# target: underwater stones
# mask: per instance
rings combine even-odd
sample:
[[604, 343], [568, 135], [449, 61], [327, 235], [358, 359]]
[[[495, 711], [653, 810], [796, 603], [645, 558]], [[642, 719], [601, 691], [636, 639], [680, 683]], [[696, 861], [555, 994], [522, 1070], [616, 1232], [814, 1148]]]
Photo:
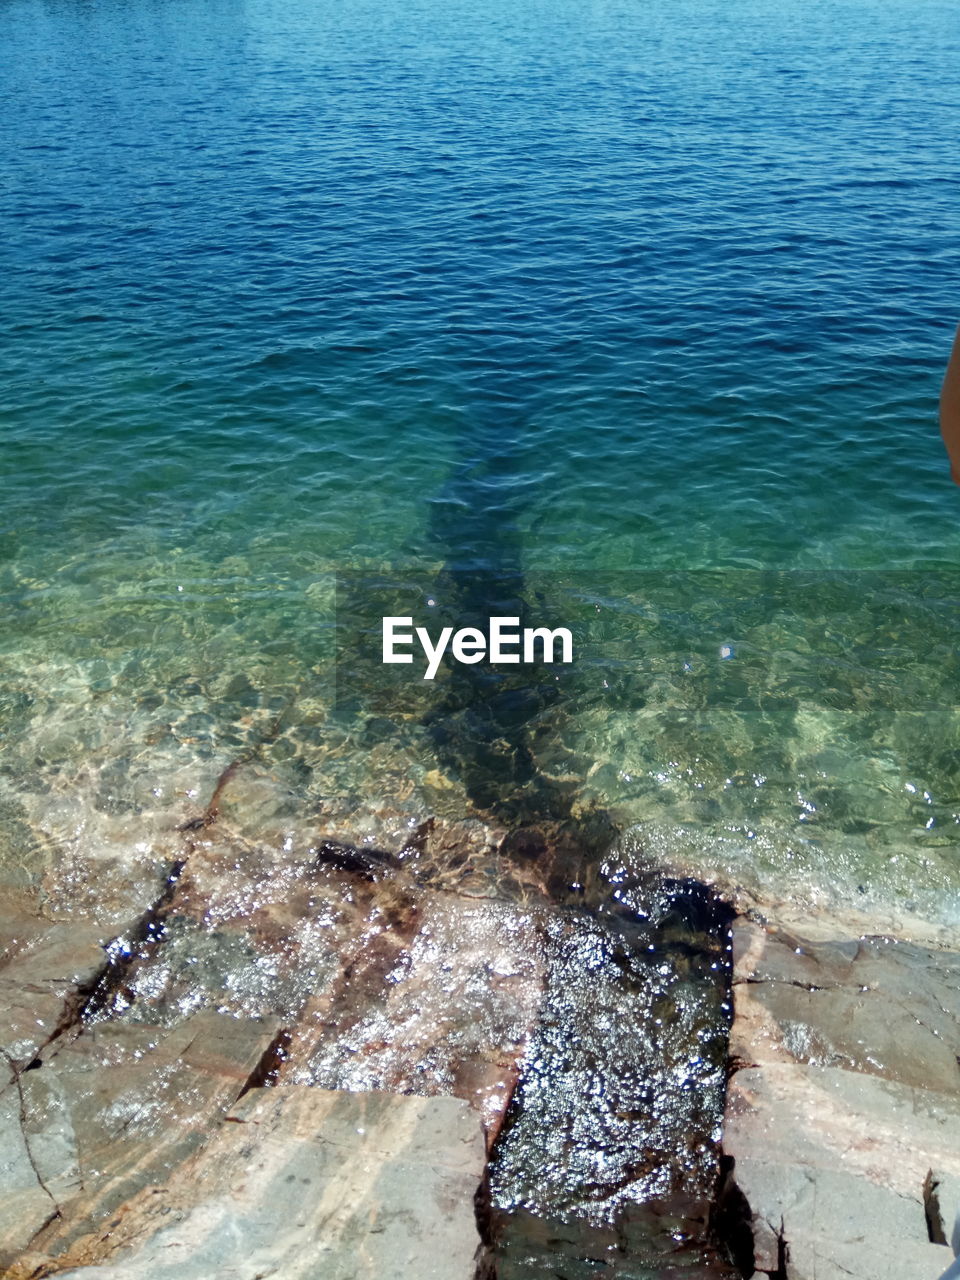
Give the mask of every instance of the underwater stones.
[[[211, 1180], [234, 1133], [247, 1133], [231, 1168], [236, 1186], [246, 1187], [240, 1161], [256, 1161], [263, 1118], [242, 1123], [251, 1098], [300, 1093], [305, 1084], [317, 1098], [328, 1087], [469, 1101], [491, 1142], [499, 1131], [535, 1029], [559, 1017], [554, 1040], [585, 1040], [582, 1069], [562, 1101], [577, 1112], [577, 1152], [594, 1163], [602, 1154], [590, 1111], [581, 1107], [582, 1084], [607, 1080], [585, 1061], [595, 1049], [613, 1079], [625, 1056], [634, 1070], [627, 1089], [606, 1091], [616, 1109], [617, 1173], [629, 1190], [623, 1197], [604, 1175], [598, 1216], [650, 1191], [670, 1250], [674, 1231], [701, 1230], [712, 1176], [710, 1115], [677, 1159], [706, 1171], [696, 1190], [698, 1222], [690, 1223], [688, 1187], [675, 1200], [673, 1175], [657, 1186], [657, 1134], [665, 1120], [643, 1065], [678, 1007], [697, 1036], [695, 1061], [683, 1060], [683, 1134], [712, 1086], [719, 1107], [723, 1064], [698, 1061], [716, 1049], [713, 1014], [694, 1015], [701, 961], [717, 985], [727, 922], [703, 921], [679, 883], [663, 882], [654, 939], [640, 922], [654, 906], [623, 882], [587, 882], [573, 907], [549, 900], [555, 881], [567, 893], [580, 853], [572, 826], [537, 826], [544, 839], [519, 847], [482, 823], [423, 827], [409, 823], [370, 877], [368, 863], [316, 858], [326, 834], [318, 830], [294, 849], [244, 838], [228, 802], [213, 820], [181, 832], [176, 860], [109, 952], [116, 964], [81, 1021], [23, 1079], [34, 1126], [49, 1144], [51, 1179], [60, 1175], [56, 1219], [37, 1219], [17, 1264], [23, 1270], [122, 1265], [112, 1251], [190, 1219], [190, 1233], [115, 1274], [151, 1278], [195, 1249], [197, 1275], [252, 1275], [275, 1264], [267, 1225], [286, 1220], [291, 1190], [276, 1183], [265, 1155], [263, 1207], [244, 1200], [243, 1222], [261, 1222], [265, 1243], [252, 1238], [221, 1266], [224, 1231], [232, 1232], [231, 1190], [206, 1209], [191, 1169]], [[618, 1001], [649, 981], [654, 1000], [627, 1027]], [[599, 987], [597, 963], [605, 965], [604, 1023], [590, 1039]], [[467, 1215], [479, 1175], [452, 1208], [446, 1199], [445, 1217]], [[383, 1184], [383, 1206], [405, 1205], [403, 1185]], [[318, 1245], [293, 1232], [305, 1263], [316, 1261]], [[431, 1274], [418, 1255], [399, 1274]], [[512, 902], [492, 897], [509, 873]], [[445, 1266], [460, 1255], [438, 1249], [429, 1254]], [[312, 1219], [296, 1217], [296, 1231], [314, 1232]], [[676, 946], [679, 959], [666, 977], [661, 970]], [[545, 998], [548, 980], [570, 997]], [[343, 1142], [362, 1145], [354, 1122]], [[320, 1280], [337, 1274], [333, 1252]], [[284, 1255], [278, 1274], [298, 1274]]]
[[[667, 911], [662, 920], [632, 920], [573, 908], [546, 919], [547, 992], [517, 1092], [516, 1105], [496, 1151], [490, 1177], [495, 1204], [536, 1206], [538, 1214], [557, 1222], [578, 1216], [601, 1228], [643, 1207], [652, 1217], [664, 1219], [686, 1239], [702, 1238], [716, 1171], [716, 1139], [723, 1099], [724, 1067], [722, 939], [690, 933], [682, 950], [667, 938], [679, 923]], [[657, 916], [653, 902], [647, 901], [650, 916]]]
[[115, 1239], [105, 1235], [84, 1254], [77, 1249], [76, 1263], [108, 1259], [105, 1263], [64, 1272], [64, 1280], [205, 1280], [212, 1276], [242, 1280], [271, 1275], [297, 1280], [474, 1280], [479, 1244], [473, 1205], [484, 1167], [484, 1143], [475, 1112], [456, 1098], [423, 1098], [372, 1092], [333, 1092], [315, 1088], [254, 1089], [230, 1110], [203, 1150], [174, 1173], [168, 1183], [130, 1203]]
[[[118, 1024], [147, 1031], [159, 1042], [205, 1007], [242, 1019], [260, 1019], [288, 1033], [277, 1066], [280, 1082], [459, 1096], [475, 1104], [492, 1133], [499, 1128], [528, 1038], [539, 1011], [544, 981], [542, 921], [534, 908], [418, 886], [396, 855], [375, 863], [377, 874], [371, 878], [368, 850], [339, 846], [337, 858], [320, 861], [247, 846], [218, 829], [199, 840], [156, 920], [148, 943], [132, 949], [93, 1013], [96, 1034]], [[467, 861], [450, 876], [454, 884], [477, 850], [471, 842], [464, 851]], [[428, 874], [444, 872], [431, 858]]]
[[[607, 1280], [742, 1280], [742, 1273], [720, 1259], [712, 1247], [687, 1239], [683, 1211], [671, 1216], [668, 1206], [633, 1206], [608, 1225], [590, 1227], [573, 1218], [564, 1221], [548, 1220], [519, 1208], [512, 1212], [507, 1238], [497, 1238], [495, 1246], [496, 1280], [557, 1280], [593, 1280], [597, 1276]], [[487, 1280], [486, 1273], [480, 1273], [477, 1280]]]
[[[158, 1042], [204, 1007], [243, 1019], [262, 1019], [289, 1032], [280, 1069], [283, 1081], [349, 1088], [376, 1088], [462, 1096], [477, 1105], [493, 1131], [499, 1126], [540, 1001], [544, 980], [541, 927], [534, 910], [523, 906], [420, 887], [396, 855], [370, 865], [370, 851], [337, 845], [341, 855], [321, 861], [248, 846], [218, 829], [199, 839], [142, 945], [130, 946], [91, 1012], [97, 1029], [109, 1019], [149, 1030]], [[477, 850], [470, 843], [463, 866], [450, 876], [455, 884]], [[431, 858], [429, 874], [443, 871]]]
[[728, 1211], [742, 1194], [750, 1265], [777, 1276], [785, 1264], [789, 1280], [840, 1280], [844, 1277], [936, 1280], [946, 1264], [943, 1246], [932, 1244], [928, 1191], [932, 1167], [947, 1188], [960, 1174], [960, 1077], [955, 1056], [960, 1020], [960, 956], [947, 950], [874, 936], [844, 938], [841, 930], [814, 942], [794, 932], [739, 919], [734, 930], [734, 1017], [730, 1045], [734, 1073], [728, 1087], [722, 1146], [734, 1163], [722, 1201]]

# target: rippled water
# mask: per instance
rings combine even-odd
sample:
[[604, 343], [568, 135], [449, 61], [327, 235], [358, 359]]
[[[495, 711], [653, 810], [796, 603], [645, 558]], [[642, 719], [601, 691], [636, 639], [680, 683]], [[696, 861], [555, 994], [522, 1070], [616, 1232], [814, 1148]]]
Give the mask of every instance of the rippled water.
[[[956, 22], [941, 0], [772, 0], [492, 4], [183, 0], [8, 0], [2, 10], [2, 410], [0, 863], [14, 876], [56, 871], [65, 900], [107, 911], [90, 871], [166, 865], [168, 832], [205, 801], [221, 769], [241, 753], [259, 770], [233, 808], [247, 835], [288, 851], [310, 848], [318, 830], [392, 846], [428, 815], [520, 826], [566, 822], [632, 866], [680, 868], [759, 896], [909, 910], [941, 923], [960, 920], [960, 716], [956, 709], [960, 511], [935, 426], [939, 378], [957, 316]], [[462, 620], [511, 600], [526, 619], [575, 628], [576, 662], [544, 678], [445, 667], [430, 687], [375, 660], [377, 606], [388, 597], [425, 622], [436, 608]]]
[[[688, 680], [671, 664], [671, 626], [658, 626], [656, 593], [613, 588], [603, 606], [620, 617], [628, 689], [585, 695], [570, 733], [604, 802], [625, 804], [627, 821], [706, 824], [744, 809], [729, 797], [742, 778], [778, 779], [758, 840], [795, 839], [815, 806], [818, 838], [850, 834], [851, 822], [890, 834], [912, 851], [908, 881], [957, 826], [957, 724], [946, 698], [956, 634], [949, 583], [930, 609], [926, 573], [956, 566], [960, 523], [935, 428], [935, 394], [955, 311], [956, 183], [952, 175], [956, 39], [941, 3], [689, 5], [413, 6], [272, 4], [64, 4], [20, 1], [5, 6], [3, 247], [5, 709], [12, 790], [38, 756], [57, 773], [137, 755], [157, 720], [175, 728], [143, 778], [162, 790], [185, 746], [229, 749], [252, 706], [311, 681], [329, 654], [331, 574], [348, 566], [504, 565], [521, 574], [561, 568], [584, 590], [603, 571], [752, 567], [924, 570], [871, 598], [871, 578], [852, 579], [837, 619], [809, 607], [805, 579], [764, 601], [719, 581], [692, 586], [684, 645], [707, 652]], [[754, 720], [731, 725], [725, 692], [732, 680], [750, 692]], [[430, 771], [427, 744], [398, 743], [403, 772]], [[908, 723], [936, 701], [938, 747]], [[807, 850], [815, 879], [832, 882], [831, 853]], [[744, 645], [727, 667], [706, 656], [728, 641]], [[351, 792], [369, 792], [362, 754], [354, 756]], [[751, 836], [735, 857], [764, 863]], [[813, 789], [847, 797], [817, 806]]]

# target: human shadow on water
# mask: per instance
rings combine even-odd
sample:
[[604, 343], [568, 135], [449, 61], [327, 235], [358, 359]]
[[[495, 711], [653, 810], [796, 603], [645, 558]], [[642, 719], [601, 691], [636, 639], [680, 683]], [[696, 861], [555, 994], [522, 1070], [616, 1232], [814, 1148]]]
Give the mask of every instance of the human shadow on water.
[[[551, 853], [551, 889], [564, 898], [584, 881], [584, 863], [597, 859], [614, 839], [618, 829], [609, 815], [592, 807], [581, 808], [577, 780], [550, 776], [538, 762], [559, 737], [570, 710], [570, 669], [548, 663], [495, 665], [487, 659], [466, 665], [447, 654], [444, 677], [423, 720], [442, 765], [459, 779], [470, 801], [483, 816], [508, 829], [500, 851], [523, 862]], [[463, 451], [442, 489], [430, 499], [429, 541], [444, 558], [431, 593], [438, 625], [487, 631], [491, 617], [511, 618], [511, 630], [568, 625], [564, 618], [555, 616], [557, 601], [530, 584], [524, 572], [521, 522], [543, 482], [541, 468], [535, 469], [537, 426], [518, 404], [501, 395], [475, 410], [463, 435]]]

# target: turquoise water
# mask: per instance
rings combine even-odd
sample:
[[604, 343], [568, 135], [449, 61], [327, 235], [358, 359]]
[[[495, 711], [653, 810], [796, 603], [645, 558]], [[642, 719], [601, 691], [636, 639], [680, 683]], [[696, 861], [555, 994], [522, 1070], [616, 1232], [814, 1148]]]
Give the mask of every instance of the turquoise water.
[[[851, 897], [955, 921], [960, 829], [960, 718], [956, 710], [960, 511], [936, 431], [936, 393], [957, 316], [957, 24], [940, 0], [530, 3], [371, 3], [7, 0], [2, 9], [2, 503], [4, 860], [32, 872], [68, 858], [88, 867], [154, 857], [160, 838], [239, 752], [260, 742], [264, 786], [240, 816], [251, 836], [306, 846], [318, 828], [386, 840], [428, 814], [513, 820], [511, 786], [537, 810], [609, 813], [629, 852], [800, 903]], [[347, 570], [356, 613], [368, 613], [378, 575], [411, 582], [415, 603], [453, 571], [448, 604], [508, 583], [531, 608], [581, 628], [581, 655], [551, 693], [476, 728], [469, 699], [490, 686], [397, 686], [360, 659], [338, 712], [330, 684], [338, 641], [340, 678], [355, 623], [336, 581]]]

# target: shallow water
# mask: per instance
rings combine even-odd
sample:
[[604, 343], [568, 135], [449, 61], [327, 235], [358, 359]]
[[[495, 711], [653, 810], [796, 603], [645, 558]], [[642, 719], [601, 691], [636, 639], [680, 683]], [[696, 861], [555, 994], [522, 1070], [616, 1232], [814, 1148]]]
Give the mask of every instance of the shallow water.
[[[8, 804], [44, 824], [45, 796], [84, 785], [138, 811], [182, 802], [186, 775], [246, 740], [277, 703], [297, 694], [285, 761], [304, 797], [319, 791], [363, 828], [373, 791], [412, 788], [411, 809], [435, 809], [436, 748], [428, 736], [380, 715], [376, 743], [392, 770], [349, 746], [363, 728], [331, 730], [322, 688], [333, 643], [333, 574], [351, 566], [435, 572], [442, 564], [511, 572], [530, 589], [538, 571], [564, 575], [556, 612], [577, 615], [605, 571], [600, 611], [611, 657], [577, 664], [548, 752], [657, 851], [694, 848], [705, 864], [810, 890], [920, 896], [927, 911], [958, 885], [947, 858], [957, 830], [957, 724], [951, 705], [959, 521], [934, 424], [935, 392], [955, 313], [949, 266], [957, 232], [951, 173], [955, 48], [942, 4], [668, 6], [654, 12], [618, 3], [473, 10], [455, 6], [195, 5], [83, 6], [22, 0], [4, 9], [7, 178], [4, 192], [3, 679]], [[649, 578], [647, 570], [804, 569], [800, 577]], [[807, 578], [822, 569], [898, 571], [893, 577]], [[439, 760], [443, 791], [463, 786], [453, 767]]]

